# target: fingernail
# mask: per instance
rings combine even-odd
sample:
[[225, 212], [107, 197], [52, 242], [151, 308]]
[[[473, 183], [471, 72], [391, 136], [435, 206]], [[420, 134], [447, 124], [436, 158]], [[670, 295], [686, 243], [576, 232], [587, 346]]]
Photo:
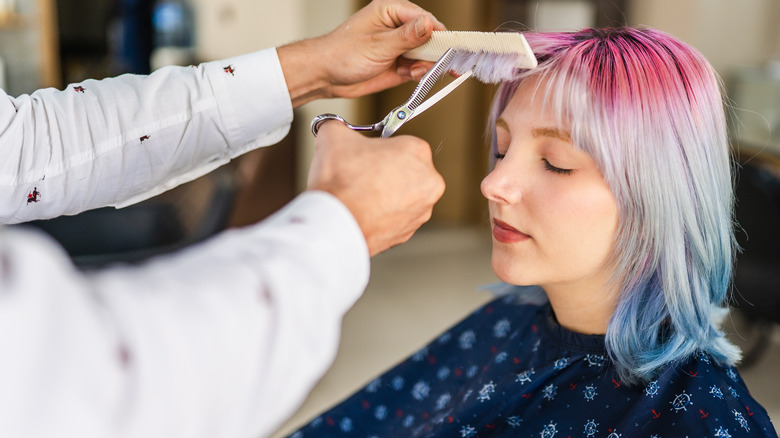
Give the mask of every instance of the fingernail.
[[427, 70], [425, 67], [421, 66], [414, 66], [416, 67], [412, 67], [410, 73], [412, 78], [416, 80], [420, 79], [426, 74]]
[[409, 77], [411, 76], [410, 71], [410, 67], [407, 65], [402, 65], [404, 66], [399, 66], [397, 69], [397, 74], [400, 76], [405, 77]]
[[416, 20], [415, 27], [416, 32], [419, 38], [420, 37], [424, 37], [427, 32], [427, 27], [425, 18], [421, 16]]

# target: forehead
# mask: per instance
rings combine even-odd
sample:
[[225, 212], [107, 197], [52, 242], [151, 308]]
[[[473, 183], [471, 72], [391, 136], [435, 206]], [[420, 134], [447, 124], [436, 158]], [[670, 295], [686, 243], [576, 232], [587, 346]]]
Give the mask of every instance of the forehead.
[[565, 122], [561, 116], [560, 103], [554, 104], [553, 99], [554, 95], [543, 79], [532, 77], [521, 81], [496, 122], [497, 126], [511, 131], [525, 127], [536, 128], [541, 127], [568, 131], [569, 124]]

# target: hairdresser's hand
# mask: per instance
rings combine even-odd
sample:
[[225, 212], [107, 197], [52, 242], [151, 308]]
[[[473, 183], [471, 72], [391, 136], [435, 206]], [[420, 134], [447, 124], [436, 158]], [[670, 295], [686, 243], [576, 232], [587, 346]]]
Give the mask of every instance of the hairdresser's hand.
[[429, 39], [433, 30], [447, 30], [433, 15], [407, 0], [374, 0], [329, 34], [320, 37], [291, 44], [278, 49], [279, 56], [293, 103], [295, 107], [314, 99], [326, 97], [358, 97], [398, 85], [411, 79], [420, 79], [431, 66], [431, 62], [413, 61], [399, 57], [405, 52], [421, 45]]
[[371, 256], [408, 240], [418, 228], [430, 218], [434, 204], [444, 193], [444, 181], [432, 165], [432, 155], [429, 145], [417, 137], [401, 136], [385, 139], [369, 138], [347, 128], [341, 123], [331, 121], [324, 124], [319, 131], [316, 143], [317, 148], [309, 174], [308, 189], [326, 191], [340, 199], [354, 215], [366, 239]]

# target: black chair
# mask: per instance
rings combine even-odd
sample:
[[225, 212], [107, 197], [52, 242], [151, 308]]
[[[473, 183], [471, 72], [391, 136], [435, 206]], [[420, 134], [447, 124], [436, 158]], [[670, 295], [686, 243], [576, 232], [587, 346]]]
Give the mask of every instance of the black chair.
[[771, 167], [758, 161], [743, 164], [739, 170], [736, 188], [736, 197], [737, 241], [743, 250], [737, 256], [734, 277], [733, 307], [741, 314], [753, 339], [747, 339], [752, 343], [752, 347], [744, 352], [743, 367], [748, 367], [756, 362], [770, 344], [774, 324], [780, 323], [780, 178]]

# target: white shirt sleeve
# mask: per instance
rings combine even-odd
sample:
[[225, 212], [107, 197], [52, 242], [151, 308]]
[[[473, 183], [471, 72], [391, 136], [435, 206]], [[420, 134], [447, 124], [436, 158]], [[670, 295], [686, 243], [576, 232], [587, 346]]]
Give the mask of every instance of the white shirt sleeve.
[[[369, 272], [368, 248], [353, 216], [336, 198], [321, 192], [306, 192], [262, 224], [231, 230], [197, 246], [135, 266], [115, 267], [86, 274], [75, 269], [64, 252], [44, 235], [17, 227], [0, 229], [0, 437], [259, 437], [268, 435], [295, 410], [334, 359], [342, 316], [365, 289]], [[75, 213], [91, 208], [137, 202], [199, 176], [249, 150], [279, 141], [287, 133], [292, 117], [291, 104], [275, 49], [194, 67], [168, 67], [147, 76], [129, 76], [71, 85], [62, 91], [44, 90], [14, 99], [0, 92], [0, 223], [14, 223]]]
[[12, 437], [70, 436], [84, 438], [127, 437], [235, 437], [258, 438], [272, 433], [299, 405], [336, 356], [341, 318], [362, 292], [368, 280], [368, 252], [362, 235], [350, 212], [330, 194], [308, 191], [262, 224], [229, 231], [195, 247], [136, 266], [116, 267], [85, 275], [76, 270], [57, 246], [33, 231], [0, 229], [0, 435]]
[[250, 150], [278, 142], [287, 134], [292, 118], [292, 107], [275, 48], [194, 67], [165, 67], [148, 76], [128, 75], [98, 81], [90, 80], [70, 85], [65, 90], [45, 89], [13, 99], [0, 90], [0, 148], [3, 158], [0, 162], [0, 223], [16, 223], [73, 214], [92, 208], [132, 204], [196, 178]]

